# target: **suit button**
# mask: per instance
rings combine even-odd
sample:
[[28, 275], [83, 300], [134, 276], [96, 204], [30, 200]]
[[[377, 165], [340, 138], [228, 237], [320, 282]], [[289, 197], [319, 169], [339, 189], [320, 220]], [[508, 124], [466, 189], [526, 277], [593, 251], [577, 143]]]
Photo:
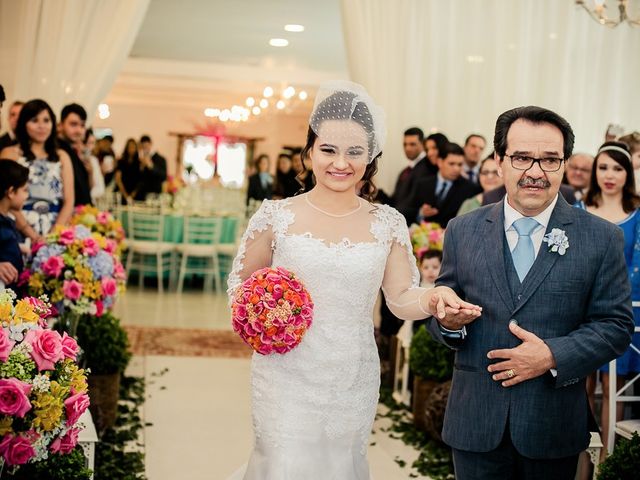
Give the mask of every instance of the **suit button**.
[[517, 300], [521, 300], [522, 296], [521, 294], [517, 296]]

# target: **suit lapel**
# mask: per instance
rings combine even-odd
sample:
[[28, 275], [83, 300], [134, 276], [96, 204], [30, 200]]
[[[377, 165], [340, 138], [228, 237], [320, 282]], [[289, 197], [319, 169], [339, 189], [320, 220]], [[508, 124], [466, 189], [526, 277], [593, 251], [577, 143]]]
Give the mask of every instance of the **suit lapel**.
[[[524, 305], [537, 290], [549, 273], [560, 256], [557, 252], [549, 252], [549, 247], [547, 243], [543, 242], [538, 253], [537, 257], [528, 274], [524, 280], [521, 298], [517, 302], [515, 306], [514, 314]], [[572, 208], [560, 194], [557, 201], [549, 222], [545, 234], [549, 232], [555, 227], [565, 231], [565, 226], [572, 223]]]
[[486, 253], [487, 268], [499, 294], [506, 306], [513, 311], [514, 304], [505, 270], [504, 255], [504, 200], [492, 207], [486, 219], [486, 233], [484, 236], [485, 247], [481, 250]]

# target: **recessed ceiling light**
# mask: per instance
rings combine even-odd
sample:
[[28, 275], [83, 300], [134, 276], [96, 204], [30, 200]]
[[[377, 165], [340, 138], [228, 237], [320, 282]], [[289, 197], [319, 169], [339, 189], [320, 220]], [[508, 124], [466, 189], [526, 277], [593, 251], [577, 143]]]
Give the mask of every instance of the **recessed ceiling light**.
[[283, 97], [286, 99], [288, 99], [294, 96], [295, 94], [295, 88], [291, 86], [288, 86], [283, 92]]
[[218, 117], [220, 114], [220, 109], [214, 108], [205, 108], [204, 113], [205, 116], [210, 117]]
[[308, 98], [308, 95], [306, 91], [300, 91], [298, 97], [299, 95], [299, 99], [304, 101], [305, 100]]
[[266, 98], [270, 98], [273, 94], [274, 92], [272, 87], [268, 86], [263, 90], [263, 96]]
[[261, 112], [261, 108], [257, 106], [254, 106], [252, 109], [253, 116], [254, 115], [259, 115]]
[[279, 100], [276, 104], [276, 108], [281, 110], [285, 108], [285, 102], [283, 100]]
[[277, 47], [285, 47], [289, 44], [288, 40], [279, 38], [273, 38], [269, 40], [269, 44], [272, 46]]
[[252, 97], [248, 97], [246, 100], [246, 105], [249, 107], [251, 107], [255, 105], [255, 99]]
[[268, 100], [263, 98], [259, 103], [260, 108], [264, 109], [268, 107], [269, 103], [268, 104]]
[[288, 24], [284, 26], [285, 31], [291, 32], [295, 32], [297, 33], [302, 32], [306, 29], [303, 25], [295, 24]]

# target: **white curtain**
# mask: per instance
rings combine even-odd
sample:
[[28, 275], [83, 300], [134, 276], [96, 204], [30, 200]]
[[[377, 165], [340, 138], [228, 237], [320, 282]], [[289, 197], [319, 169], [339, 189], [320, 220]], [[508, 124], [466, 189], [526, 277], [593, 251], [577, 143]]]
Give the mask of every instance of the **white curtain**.
[[410, 126], [419, 126], [428, 134], [432, 131], [442, 131], [453, 141], [462, 144], [467, 134], [475, 132], [485, 135], [488, 144], [485, 154], [491, 153], [495, 120], [504, 110], [523, 105], [539, 105], [556, 111], [570, 122], [576, 134], [576, 150], [593, 153], [603, 141], [607, 124], [611, 122], [622, 124], [626, 131], [640, 130], [640, 110], [638, 99], [640, 76], [640, 28], [621, 25], [612, 30], [598, 24], [570, 0], [342, 0], [342, 20], [350, 74], [353, 81], [363, 84], [386, 111], [388, 135], [386, 151], [381, 162], [377, 183], [390, 193], [398, 173], [405, 165], [402, 147], [402, 132]]
[[128, 56], [146, 12], [150, 0], [0, 0], [0, 81], [4, 86], [8, 100], [40, 98], [46, 100], [57, 114], [66, 103], [76, 102], [82, 104], [92, 116], [101, 100], [106, 96]]

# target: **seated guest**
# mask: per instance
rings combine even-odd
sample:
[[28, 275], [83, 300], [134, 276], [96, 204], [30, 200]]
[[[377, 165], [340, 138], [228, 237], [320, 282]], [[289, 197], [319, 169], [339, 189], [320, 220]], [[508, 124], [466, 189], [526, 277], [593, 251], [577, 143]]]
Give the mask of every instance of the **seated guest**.
[[248, 180], [247, 201], [246, 199], [247, 206], [251, 199], [259, 201], [267, 199], [271, 199], [273, 191], [273, 178], [269, 171], [270, 164], [268, 155], [262, 154], [256, 159], [255, 163], [256, 173], [250, 176]]
[[115, 180], [118, 190], [121, 194], [123, 203], [131, 203], [135, 200], [143, 200], [144, 198], [141, 188], [142, 181], [140, 163], [138, 155], [138, 147], [134, 138], [129, 138], [126, 143], [121, 157], [117, 163], [115, 175]]
[[482, 158], [482, 154], [486, 145], [486, 140], [482, 135], [476, 134], [472, 134], [467, 137], [464, 147], [463, 146], [465, 156], [462, 174], [464, 178], [465, 178], [476, 184], [479, 184], [479, 180], [478, 176], [480, 167], [480, 161]]
[[410, 197], [411, 209], [408, 216], [418, 222], [422, 221], [435, 222], [445, 227], [451, 219], [455, 217], [463, 202], [482, 190], [479, 186], [462, 177], [461, 173], [464, 159], [464, 151], [458, 144], [449, 143], [444, 152], [444, 159], [438, 158], [438, 174], [421, 179], [416, 183]]
[[594, 161], [592, 156], [584, 153], [575, 153], [568, 159], [565, 172], [565, 178], [563, 183], [569, 185], [574, 189], [574, 193], [576, 200], [581, 200], [586, 194], [589, 186], [591, 175], [592, 166]]
[[292, 197], [298, 193], [301, 190], [302, 186], [296, 179], [296, 174], [292, 167], [292, 160], [290, 155], [286, 153], [281, 153], [278, 158], [275, 184], [274, 191], [274, 198], [285, 198]]
[[93, 185], [93, 176], [92, 167], [89, 159], [85, 159], [83, 153], [83, 146], [86, 130], [85, 124], [87, 117], [86, 110], [79, 104], [74, 103], [65, 106], [62, 110], [61, 115], [58, 134], [59, 134], [58, 141], [59, 147], [67, 153], [73, 166], [74, 178], [75, 200], [75, 205], [81, 205], [92, 204], [91, 193], [91, 189]]
[[148, 135], [144, 135], [140, 138], [139, 147], [139, 157], [141, 172], [141, 196], [145, 197], [149, 194], [158, 194], [162, 193], [162, 186], [167, 178], [167, 163], [165, 158], [156, 151], [153, 151], [152, 139]]
[[0, 150], [8, 146], [16, 145], [17, 141], [15, 134], [18, 118], [24, 102], [17, 100], [11, 104], [9, 108], [8, 117], [8, 130], [4, 135], [0, 137]]
[[56, 133], [56, 117], [50, 106], [44, 100], [36, 99], [25, 103], [21, 111], [16, 128], [17, 145], [4, 148], [0, 153], [0, 158], [23, 162], [30, 170], [28, 184], [29, 196], [21, 211], [13, 211], [18, 230], [25, 236], [35, 241], [50, 232], [55, 225], [66, 225], [72, 217], [74, 202], [74, 174], [70, 158], [64, 150], [57, 148]]
[[10, 210], [20, 211], [29, 195], [28, 187], [29, 169], [12, 160], [6, 160], [0, 160], [0, 284], [0, 288], [14, 288], [23, 267], [23, 259], [19, 244], [20, 236], [16, 228], [15, 220], [9, 214]]
[[482, 206], [484, 192], [491, 191], [505, 184], [498, 171], [498, 167], [493, 154], [493, 153], [480, 163], [480, 167], [478, 172], [478, 176], [482, 192], [464, 201], [460, 208], [457, 215], [459, 216], [472, 211]]
[[441, 133], [436, 133], [428, 135], [424, 141], [424, 145], [428, 161], [429, 173], [435, 175], [438, 170], [438, 159], [443, 159], [446, 155], [446, 149], [449, 142], [447, 137]]

